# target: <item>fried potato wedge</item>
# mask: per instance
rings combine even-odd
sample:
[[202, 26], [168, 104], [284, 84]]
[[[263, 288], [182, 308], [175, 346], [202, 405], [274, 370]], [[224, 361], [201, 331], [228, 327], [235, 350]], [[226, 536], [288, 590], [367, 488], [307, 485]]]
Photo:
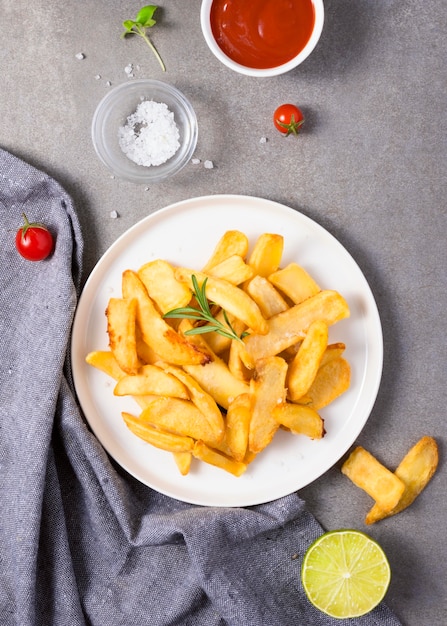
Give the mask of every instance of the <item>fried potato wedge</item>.
[[365, 520], [365, 524], [372, 524], [386, 517], [392, 516], [402, 511], [412, 504], [416, 498], [428, 484], [437, 469], [438, 463], [438, 447], [434, 438], [428, 436], [424, 436], [413, 446], [405, 456], [397, 468], [394, 473], [405, 484], [405, 489], [400, 499], [395, 507], [386, 513], [381, 507], [381, 501], [377, 501], [368, 513]]
[[[240, 341], [232, 339], [227, 356], [228, 368], [233, 375], [240, 380], [247, 382], [251, 379], [253, 373], [252, 370], [247, 369], [245, 365], [243, 356], [245, 352], [245, 345]], [[238, 336], [241, 336], [245, 329], [245, 325], [237, 319], [233, 325], [233, 327]]]
[[278, 422], [273, 416], [273, 409], [285, 401], [286, 392], [285, 385], [287, 370], [287, 363], [280, 357], [273, 356], [262, 359], [256, 362], [256, 374], [250, 382], [250, 390], [252, 405], [252, 414], [249, 435], [249, 451], [258, 453], [270, 443], [279, 426]]
[[135, 435], [154, 446], [161, 449], [175, 453], [186, 452], [191, 453], [194, 447], [194, 441], [191, 437], [182, 436], [162, 431], [146, 423], [144, 423], [138, 418], [127, 412], [122, 412], [122, 416], [127, 426]]
[[[86, 362], [96, 368], [102, 371], [117, 381], [119, 381], [123, 378], [128, 376], [119, 366], [113, 354], [109, 351], [95, 351], [88, 354], [86, 358]], [[138, 405], [143, 409], [152, 401], [156, 398], [152, 395], [135, 395], [137, 396], [132, 396]]]
[[196, 440], [201, 439], [211, 446], [215, 445], [222, 439], [222, 435], [217, 435], [214, 429], [210, 425], [206, 417], [191, 401], [174, 398], [164, 397], [158, 397], [149, 404], [141, 413], [139, 417], [141, 422], [150, 424], [157, 427], [161, 430], [184, 436], [191, 437]]
[[269, 281], [280, 291], [296, 304], [302, 302], [308, 298], [317, 294], [320, 290], [319, 286], [304, 268], [295, 263], [291, 263], [284, 268], [270, 274], [268, 277]]
[[225, 441], [232, 457], [238, 461], [244, 461], [247, 449], [251, 417], [251, 402], [250, 393], [238, 395], [231, 403], [228, 408], [226, 419], [226, 424]]
[[323, 320], [317, 320], [311, 323], [304, 339], [299, 349], [294, 358], [289, 365], [286, 382], [288, 390], [288, 397], [293, 401], [297, 401], [308, 391], [314, 380], [319, 369], [322, 357], [326, 349], [328, 340], [328, 326]]
[[281, 235], [269, 233], [264, 233], [259, 236], [249, 257], [248, 261], [248, 265], [252, 267], [255, 273], [260, 276], [266, 277], [278, 270], [282, 257], [284, 245], [284, 240]]
[[191, 375], [200, 385], [203, 389], [213, 397], [219, 406], [228, 409], [230, 402], [241, 393], [245, 393], [249, 391], [249, 385], [245, 382], [235, 377], [230, 371], [226, 363], [221, 359], [217, 357], [211, 362], [204, 366], [188, 365], [183, 366], [183, 369]]
[[342, 356], [346, 348], [345, 344], [341, 342], [329, 344], [326, 349], [323, 355], [321, 360], [320, 367], [322, 367], [328, 363], [329, 361]]
[[211, 360], [211, 356], [186, 339], [167, 324], [155, 307], [149, 296], [145, 287], [136, 273], [131, 270], [123, 271], [122, 290], [125, 298], [134, 298], [137, 302], [136, 317], [141, 333], [143, 341], [157, 353], [163, 361], [177, 365], [190, 364], [205, 364]]
[[273, 417], [283, 426], [289, 429], [293, 434], [300, 435], [304, 435], [312, 439], [322, 439], [325, 433], [324, 426], [324, 421], [314, 409], [296, 404], [286, 402], [276, 406], [273, 410]]
[[267, 319], [290, 308], [285, 300], [272, 284], [264, 277], [256, 275], [245, 285], [244, 289], [248, 294], [256, 303], [260, 309], [264, 318]]
[[[183, 366], [183, 369], [187, 372], [199, 383], [202, 388], [214, 398], [218, 405], [227, 410], [232, 400], [239, 395], [249, 391], [249, 386], [244, 380], [240, 379], [231, 372], [226, 361], [225, 361], [212, 352], [212, 361], [205, 366]], [[189, 338], [199, 346], [208, 344], [203, 335], [194, 335]], [[192, 327], [190, 320], [182, 320], [179, 330], [187, 330]], [[205, 336], [208, 337], [213, 333], [210, 333]]]
[[191, 299], [191, 292], [187, 285], [176, 280], [173, 266], [165, 260], [158, 259], [142, 265], [138, 271], [138, 275], [145, 287], [151, 299], [157, 306], [160, 312], [164, 314], [173, 309], [187, 306]]
[[252, 278], [254, 274], [254, 269], [247, 265], [242, 257], [238, 255], [232, 255], [211, 268], [206, 272], [211, 276], [225, 280], [226, 280], [234, 285], [238, 285]]
[[351, 453], [342, 466], [341, 471], [345, 475], [357, 486], [363, 490], [377, 502], [380, 503], [380, 508], [387, 513], [394, 509], [403, 495], [405, 488], [405, 483], [397, 476], [383, 465], [370, 453], [362, 447], [358, 446]]
[[194, 377], [182, 369], [171, 365], [162, 364], [164, 371], [177, 379], [188, 390], [190, 398], [194, 405], [202, 412], [216, 436], [216, 440], [223, 439], [225, 428], [225, 423], [221, 412], [216, 402], [212, 396], [201, 387]]
[[202, 441], [197, 441], [194, 446], [193, 455], [202, 461], [224, 470], [232, 474], [237, 477], [239, 477], [248, 469], [246, 464], [229, 458], [223, 454], [209, 447]]
[[191, 398], [186, 387], [177, 377], [157, 366], [149, 364], [141, 367], [136, 375], [128, 375], [120, 378], [114, 389], [114, 395], [121, 396], [130, 395], [134, 396], [149, 395], [167, 396], [181, 398], [187, 400]]
[[182, 476], [186, 476], [189, 472], [191, 467], [193, 457], [192, 452], [173, 452], [173, 457], [179, 471]]
[[118, 380], [127, 374], [123, 371], [118, 364], [115, 357], [111, 351], [93, 351], [88, 353], [85, 360], [88, 364], [105, 373], [115, 380]]
[[314, 380], [307, 393], [299, 399], [299, 403], [313, 408], [318, 411], [324, 408], [349, 389], [351, 376], [351, 369], [348, 361], [342, 357], [337, 357], [329, 360], [319, 368]]
[[122, 298], [110, 298], [106, 311], [107, 323], [107, 329], [110, 348], [118, 364], [122, 370], [129, 374], [135, 374], [140, 366], [136, 348], [136, 321], [137, 301], [133, 298], [126, 299]]
[[143, 340], [139, 326], [137, 323], [136, 332], [136, 348], [138, 356], [142, 364], [155, 364], [163, 359]]
[[347, 302], [338, 292], [330, 290], [324, 290], [300, 303], [293, 306], [285, 311], [274, 316], [267, 320], [268, 329], [266, 334], [251, 334], [244, 339], [247, 353], [253, 360], [275, 355], [289, 347], [298, 341], [302, 340], [311, 323], [317, 320], [323, 321], [329, 326], [349, 316], [350, 312]]
[[245, 258], [248, 252], [249, 242], [247, 236], [242, 232], [235, 230], [227, 230], [218, 242], [212, 254], [202, 271], [206, 273], [212, 268], [231, 256], [236, 255]]
[[175, 275], [177, 279], [188, 284], [193, 289], [192, 276], [195, 275], [200, 287], [201, 287], [205, 279], [208, 278], [206, 285], [206, 295], [208, 299], [221, 307], [227, 312], [243, 322], [256, 333], [262, 334], [266, 333], [268, 329], [267, 322], [264, 318], [257, 304], [240, 288], [225, 280], [206, 275], [206, 274], [185, 268], [177, 268]]

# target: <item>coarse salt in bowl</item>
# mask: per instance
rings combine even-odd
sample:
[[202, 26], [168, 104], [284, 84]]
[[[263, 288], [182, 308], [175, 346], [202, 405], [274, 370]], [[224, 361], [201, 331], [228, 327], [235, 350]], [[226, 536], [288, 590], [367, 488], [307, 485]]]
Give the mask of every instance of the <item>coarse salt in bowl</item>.
[[312, 52], [320, 39], [324, 22], [324, 9], [323, 0], [202, 0], [200, 17], [202, 32], [209, 49], [225, 66], [241, 74], [256, 77], [270, 77], [286, 73], [301, 64]]
[[198, 134], [197, 118], [191, 103], [178, 89], [164, 82], [150, 79], [130, 80], [114, 88], [101, 100], [94, 114], [92, 125], [92, 138], [95, 150], [101, 161], [115, 176], [134, 183], [147, 184], [161, 181], [179, 172], [190, 160], [196, 147]]

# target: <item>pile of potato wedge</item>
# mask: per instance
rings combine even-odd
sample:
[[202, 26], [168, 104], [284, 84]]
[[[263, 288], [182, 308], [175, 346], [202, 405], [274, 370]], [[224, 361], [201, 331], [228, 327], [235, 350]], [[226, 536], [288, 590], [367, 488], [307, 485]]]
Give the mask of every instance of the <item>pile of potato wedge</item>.
[[[320, 287], [304, 268], [295, 263], [282, 266], [284, 239], [279, 234], [263, 233], [251, 244], [245, 234], [235, 229], [223, 233], [206, 265], [197, 269], [176, 266], [163, 259], [154, 260], [137, 269], [124, 269], [122, 276], [122, 296], [110, 298], [106, 311], [109, 349], [90, 352], [85, 361], [115, 379], [114, 395], [133, 397], [140, 408], [133, 414], [124, 411], [121, 416], [132, 433], [149, 443], [172, 454], [181, 475], [188, 474], [194, 458], [223, 469], [235, 476], [241, 476], [250, 464], [270, 443], [280, 428], [298, 435], [320, 440], [325, 434], [324, 423], [319, 412], [348, 389], [350, 384], [350, 367], [343, 355], [345, 344], [329, 342], [329, 327], [350, 316], [349, 305], [340, 293]], [[214, 320], [231, 328], [234, 337], [206, 328], [207, 323], [189, 318], [173, 319], [164, 316], [172, 310], [198, 306], [193, 287], [194, 281], [205, 289]]]

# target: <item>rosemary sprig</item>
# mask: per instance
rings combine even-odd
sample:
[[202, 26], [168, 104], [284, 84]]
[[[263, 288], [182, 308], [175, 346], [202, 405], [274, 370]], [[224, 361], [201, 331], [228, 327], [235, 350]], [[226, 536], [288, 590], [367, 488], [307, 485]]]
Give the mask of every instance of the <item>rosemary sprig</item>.
[[208, 278], [204, 279], [200, 288], [196, 276], [192, 274], [191, 278], [193, 286], [193, 293], [200, 308], [189, 307], [182, 307], [174, 309], [164, 314], [163, 318], [180, 319], [191, 319], [200, 322], [206, 322], [206, 325], [198, 326], [186, 331], [184, 335], [192, 335], [203, 334], [211, 332], [216, 332], [221, 335], [228, 338], [237, 340], [242, 342], [242, 338], [247, 334], [243, 333], [239, 337], [228, 318], [226, 311], [222, 309], [225, 322], [225, 324], [214, 317], [208, 300], [206, 294], [206, 285]]

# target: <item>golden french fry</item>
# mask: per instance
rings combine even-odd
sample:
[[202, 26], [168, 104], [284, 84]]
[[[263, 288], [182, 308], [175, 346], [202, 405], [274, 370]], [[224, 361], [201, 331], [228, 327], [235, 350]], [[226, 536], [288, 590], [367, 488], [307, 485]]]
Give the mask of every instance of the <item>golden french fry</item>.
[[136, 299], [110, 298], [106, 311], [107, 323], [107, 329], [111, 351], [115, 357], [117, 362], [122, 370], [129, 374], [136, 373], [140, 365], [136, 349], [136, 316], [137, 304]]
[[325, 433], [323, 420], [315, 410], [305, 406], [301, 406], [296, 404], [286, 402], [279, 405], [273, 409], [273, 417], [283, 426], [287, 428], [294, 434], [301, 434], [313, 439], [321, 439]]
[[245, 463], [234, 460], [227, 457], [223, 454], [209, 447], [202, 441], [197, 441], [194, 446], [193, 455], [197, 458], [207, 463], [222, 469], [232, 474], [237, 477], [239, 477], [246, 471], [247, 467]]
[[[227, 362], [220, 358], [211, 351], [212, 357], [212, 361], [205, 366], [183, 366], [183, 369], [191, 375], [200, 385], [203, 389], [213, 397], [217, 404], [226, 410], [233, 399], [239, 395], [249, 391], [249, 387], [246, 382], [236, 377], [229, 369]], [[190, 340], [199, 346], [208, 344], [204, 337], [208, 337], [213, 333], [209, 333], [205, 335], [194, 335], [190, 336]], [[189, 320], [184, 319], [179, 327], [179, 331], [183, 332], [193, 327]]]
[[247, 236], [242, 232], [235, 230], [229, 230], [222, 236], [208, 261], [201, 271], [207, 272], [212, 268], [231, 256], [238, 255], [243, 258], [246, 256], [249, 244]]
[[102, 371], [114, 379], [117, 380], [127, 375], [120, 367], [111, 351], [91, 351], [86, 357], [86, 362], [90, 365]]
[[405, 456], [395, 471], [395, 475], [404, 483], [405, 487], [403, 494], [395, 507], [391, 510], [387, 512], [383, 511], [380, 501], [375, 503], [367, 515], [365, 521], [366, 524], [372, 524], [386, 517], [392, 516], [406, 509], [416, 498], [427, 485], [436, 471], [438, 464], [438, 447], [436, 442], [432, 437], [424, 436], [413, 446]]
[[141, 413], [139, 417], [141, 422], [150, 424], [159, 428], [164, 431], [185, 436], [191, 437], [196, 440], [201, 439], [205, 441], [208, 445], [214, 446], [222, 440], [223, 436], [216, 434], [216, 430], [211, 427], [205, 415], [194, 405], [192, 401], [161, 396], [152, 401]]
[[238, 255], [232, 255], [211, 268], [207, 272], [208, 275], [218, 278], [226, 280], [234, 285], [238, 285], [252, 278], [254, 274], [253, 268], [246, 264], [242, 257]]
[[192, 457], [192, 452], [177, 452], [173, 454], [175, 462], [181, 474], [181, 475], [185, 476], [189, 473], [192, 461], [193, 455]]
[[341, 342], [337, 342], [339, 343], [329, 344], [327, 347], [323, 355], [321, 360], [320, 367], [322, 367], [327, 364], [331, 360], [341, 357], [344, 352], [346, 348], [345, 344]]
[[131, 395], [135, 396], [148, 395], [154, 395], [175, 397], [188, 400], [190, 397], [186, 387], [178, 378], [160, 367], [150, 364], [141, 367], [136, 375], [127, 375], [119, 380], [114, 389], [114, 395], [120, 396]]
[[122, 412], [122, 416], [127, 426], [135, 435], [154, 446], [161, 449], [175, 453], [186, 452], [191, 453], [194, 447], [194, 442], [192, 438], [162, 431], [146, 423], [140, 421], [140, 419], [127, 412]]
[[[128, 376], [119, 366], [113, 354], [109, 351], [95, 351], [88, 354], [86, 358], [86, 362], [107, 374], [115, 380], [119, 381], [124, 377]], [[141, 408], [145, 408], [155, 397], [151, 395], [138, 395], [133, 397], [134, 399]]]
[[247, 452], [248, 440], [251, 416], [251, 401], [250, 394], [246, 393], [238, 396], [231, 402], [228, 408], [226, 420], [226, 424], [225, 441], [233, 458], [238, 461], [244, 461]]
[[191, 375], [200, 385], [203, 389], [213, 397], [219, 406], [228, 409], [230, 402], [236, 397], [242, 393], [246, 393], [249, 389], [249, 385], [245, 382], [235, 377], [230, 371], [226, 363], [221, 359], [217, 357], [211, 362], [204, 366], [188, 365], [183, 366], [183, 369]]
[[137, 323], [136, 332], [136, 348], [138, 357], [142, 364], [155, 364], [163, 359], [143, 340], [139, 326]]
[[370, 453], [362, 447], [358, 446], [351, 453], [342, 466], [341, 471], [345, 475], [357, 486], [363, 490], [375, 500], [384, 512], [389, 512], [396, 506], [405, 490], [405, 486], [404, 482], [382, 464]]
[[141, 331], [142, 338], [160, 357], [164, 361], [178, 365], [189, 364], [204, 364], [210, 361], [211, 356], [190, 342], [167, 324], [156, 309], [149, 296], [146, 289], [137, 274], [131, 270], [125, 270], [123, 274], [122, 288], [124, 297], [137, 299], [136, 319]]
[[267, 277], [278, 269], [283, 253], [284, 241], [282, 235], [267, 233], [263, 233], [257, 240], [251, 253], [248, 260], [248, 264], [254, 269], [254, 273], [263, 277]]
[[347, 302], [338, 292], [330, 290], [324, 290], [300, 303], [293, 306], [285, 311], [274, 316], [267, 320], [268, 330], [266, 334], [251, 334], [244, 339], [247, 353], [253, 360], [275, 355], [303, 339], [311, 323], [317, 320], [323, 321], [329, 326], [349, 316], [349, 308]]
[[299, 399], [299, 403], [313, 408], [318, 411], [327, 406], [337, 398], [348, 390], [350, 386], [351, 371], [349, 363], [342, 357], [337, 357], [331, 359], [319, 368], [314, 380], [307, 392]]
[[228, 367], [231, 373], [238, 379], [248, 383], [251, 379], [253, 375], [253, 370], [246, 367], [244, 358], [245, 352], [244, 346], [240, 342], [233, 340], [231, 344], [228, 356]]
[[155, 303], [162, 315], [173, 309], [187, 306], [191, 299], [191, 292], [187, 285], [176, 280], [174, 274], [174, 269], [171, 264], [164, 260], [158, 259], [143, 265], [138, 271], [138, 275], [145, 286], [150, 297]]
[[[243, 355], [245, 351], [245, 345], [240, 341], [233, 339], [230, 345], [227, 358], [228, 368], [233, 375], [240, 380], [247, 382], [251, 379], [253, 371], [247, 369], [244, 363]], [[239, 337], [241, 336], [245, 329], [245, 325], [237, 319], [234, 323], [233, 327]]]
[[279, 290], [288, 297], [296, 304], [302, 302], [308, 298], [317, 294], [321, 290], [318, 285], [305, 269], [295, 263], [291, 263], [284, 268], [272, 273], [268, 277], [269, 281]]
[[304, 339], [299, 349], [294, 358], [289, 365], [286, 383], [288, 390], [288, 396], [293, 401], [297, 401], [308, 391], [314, 380], [318, 371], [323, 354], [326, 350], [328, 338], [328, 325], [323, 321], [317, 320], [311, 323]]
[[249, 434], [249, 450], [256, 453], [264, 449], [271, 441], [280, 425], [273, 416], [273, 409], [279, 404], [285, 401], [286, 392], [285, 385], [287, 370], [287, 363], [280, 357], [273, 356], [264, 358], [256, 362], [256, 374], [250, 383], [250, 393], [252, 397], [252, 415]]
[[175, 274], [177, 279], [188, 284], [192, 289], [192, 275], [196, 276], [200, 288], [207, 277], [206, 290], [207, 298], [221, 307], [227, 312], [244, 322], [247, 326], [257, 333], [261, 334], [266, 333], [268, 329], [267, 322], [262, 315], [260, 310], [256, 303], [240, 288], [224, 280], [213, 277], [200, 272], [185, 268], [177, 268]]
[[216, 440], [223, 439], [225, 428], [225, 423], [221, 412], [214, 398], [202, 388], [195, 378], [185, 371], [178, 367], [166, 364], [162, 364], [163, 370], [179, 380], [188, 391], [192, 402], [203, 414], [216, 435]]
[[272, 284], [264, 277], [257, 275], [255, 275], [245, 286], [244, 288], [248, 294], [256, 303], [259, 307], [264, 318], [268, 319], [274, 315], [284, 311], [289, 308], [288, 304]]
[[251, 451], [247, 449], [247, 453], [246, 454], [243, 462], [247, 465], [248, 465], [253, 462], [258, 455], [258, 454]]

